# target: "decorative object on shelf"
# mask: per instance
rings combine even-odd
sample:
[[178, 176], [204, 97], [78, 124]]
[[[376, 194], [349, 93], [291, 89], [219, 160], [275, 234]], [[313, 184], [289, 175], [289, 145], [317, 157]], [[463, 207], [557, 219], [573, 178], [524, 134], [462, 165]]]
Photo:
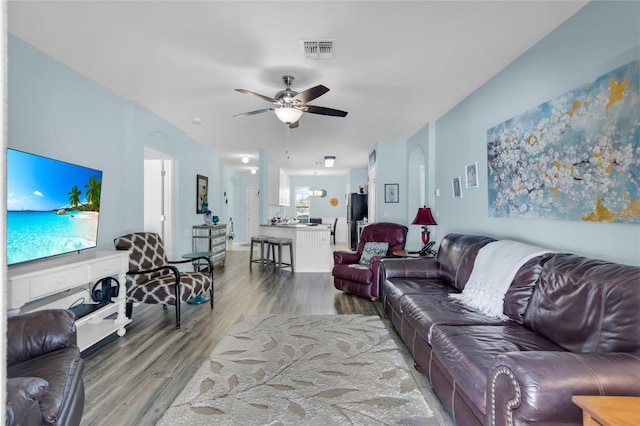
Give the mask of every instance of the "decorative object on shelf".
[[432, 225], [438, 225], [434, 218], [432, 214], [431, 209], [424, 206], [418, 209], [416, 216], [411, 224], [418, 225], [422, 225], [422, 240], [424, 245], [428, 244], [430, 240], [430, 233], [428, 230], [427, 226]]
[[196, 212], [198, 214], [204, 214], [207, 212], [208, 202], [208, 177], [200, 175], [197, 175]]
[[457, 177], [452, 179], [452, 185], [453, 197], [456, 198], [463, 198], [462, 194], [461, 177]]
[[385, 184], [385, 203], [399, 203], [399, 184]]
[[478, 164], [476, 161], [475, 163], [469, 164], [465, 166], [466, 186], [467, 189], [474, 188], [479, 188], [478, 177]]
[[212, 221], [214, 225], [218, 223], [219, 221], [219, 217], [215, 215], [212, 216]]
[[214, 221], [212, 212], [203, 204], [203, 206], [204, 214], [203, 214], [205, 225], [210, 225], [214, 224]]

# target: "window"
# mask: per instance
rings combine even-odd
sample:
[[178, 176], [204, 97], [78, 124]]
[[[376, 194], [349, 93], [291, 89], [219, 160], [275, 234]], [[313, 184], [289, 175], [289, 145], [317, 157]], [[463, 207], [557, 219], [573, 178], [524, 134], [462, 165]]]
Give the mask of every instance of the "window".
[[295, 211], [296, 219], [303, 222], [308, 222], [310, 215], [310, 209], [309, 211], [310, 203], [310, 187], [306, 186], [295, 186]]

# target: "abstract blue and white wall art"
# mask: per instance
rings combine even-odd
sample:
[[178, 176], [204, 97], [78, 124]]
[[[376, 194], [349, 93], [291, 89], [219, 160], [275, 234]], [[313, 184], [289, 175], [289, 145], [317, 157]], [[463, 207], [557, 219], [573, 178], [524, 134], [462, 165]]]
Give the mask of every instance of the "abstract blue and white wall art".
[[640, 92], [639, 88], [640, 60], [636, 60], [520, 115], [495, 126], [487, 131], [489, 216], [626, 223], [640, 223]]

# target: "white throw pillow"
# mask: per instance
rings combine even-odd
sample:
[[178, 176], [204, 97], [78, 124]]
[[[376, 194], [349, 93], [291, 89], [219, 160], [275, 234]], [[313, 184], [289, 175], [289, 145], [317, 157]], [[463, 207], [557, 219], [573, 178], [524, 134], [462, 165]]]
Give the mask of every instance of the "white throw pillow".
[[366, 242], [360, 259], [359, 263], [365, 265], [369, 265], [372, 257], [378, 255], [378, 256], [382, 255], [383, 257], [387, 253], [389, 246], [389, 242]]

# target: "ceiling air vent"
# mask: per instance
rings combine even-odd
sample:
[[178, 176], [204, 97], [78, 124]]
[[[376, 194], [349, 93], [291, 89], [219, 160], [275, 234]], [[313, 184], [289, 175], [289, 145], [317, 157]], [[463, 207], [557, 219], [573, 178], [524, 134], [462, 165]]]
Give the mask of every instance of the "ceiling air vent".
[[335, 58], [335, 40], [310, 40], [301, 40], [301, 44], [305, 57], [311, 59], [331, 59]]

